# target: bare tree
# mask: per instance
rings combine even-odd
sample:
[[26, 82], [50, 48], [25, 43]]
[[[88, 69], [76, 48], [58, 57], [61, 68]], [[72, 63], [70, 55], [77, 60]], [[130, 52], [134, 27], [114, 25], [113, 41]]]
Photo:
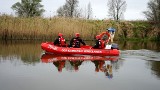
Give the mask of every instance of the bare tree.
[[148, 20], [151, 21], [153, 21], [157, 23], [160, 23], [160, 0], [150, 0], [148, 3], [148, 11], [143, 12]]
[[155, 27], [154, 32], [156, 33], [155, 37], [156, 35], [158, 41], [159, 39], [160, 41], [159, 37], [160, 39], [160, 28], [159, 30], [160, 26], [160, 0], [150, 0], [148, 3], [148, 11], [143, 12], [148, 20], [154, 22]]
[[70, 18], [75, 17], [79, 16], [79, 12], [77, 12], [81, 10], [78, 10], [78, 5], [79, 1], [77, 0], [66, 0], [66, 2], [63, 6], [59, 7], [57, 11], [59, 17], [60, 16], [67, 17], [72, 17]]
[[123, 18], [124, 14], [124, 13], [126, 10], [126, 5], [127, 7], [126, 1], [120, 0], [108, 0], [108, 4], [107, 4], [109, 8], [108, 12], [109, 10], [108, 14], [110, 15], [108, 16], [117, 21], [118, 21]]
[[89, 1], [87, 12], [87, 19], [91, 19], [92, 17], [92, 12], [91, 3]]
[[59, 7], [57, 11], [59, 17], [60, 16], [65, 16], [64, 10], [63, 7]]
[[74, 15], [73, 16], [77, 18], [83, 17], [82, 16], [82, 9], [77, 9], [74, 11]]

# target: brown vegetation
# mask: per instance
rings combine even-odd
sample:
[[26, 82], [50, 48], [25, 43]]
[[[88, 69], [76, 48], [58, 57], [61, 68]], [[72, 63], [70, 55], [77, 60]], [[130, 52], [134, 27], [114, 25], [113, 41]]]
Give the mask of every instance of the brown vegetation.
[[24, 40], [39, 39], [44, 40], [49, 39], [53, 40], [57, 35], [59, 32], [63, 33], [65, 38], [68, 40], [70, 40], [70, 38], [74, 36], [74, 33], [79, 32], [84, 40], [93, 40], [95, 36], [96, 35], [101, 33], [102, 32], [106, 31], [106, 28], [112, 27], [116, 28], [116, 33], [115, 38], [116, 40], [121, 39], [150, 39], [158, 36], [159, 34], [157, 33], [158, 29], [154, 28], [153, 24], [149, 22], [145, 21], [125, 21], [117, 22], [110, 20], [91, 20], [67, 18], [61, 18], [57, 17], [49, 18], [36, 17], [30, 18], [24, 18], [9, 16], [5, 15], [1, 15], [0, 18], [0, 38], [5, 40], [12, 39]]

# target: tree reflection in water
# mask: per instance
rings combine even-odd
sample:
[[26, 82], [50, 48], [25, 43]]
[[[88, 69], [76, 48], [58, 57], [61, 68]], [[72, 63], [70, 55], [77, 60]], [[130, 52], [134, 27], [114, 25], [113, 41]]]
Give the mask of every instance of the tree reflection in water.
[[151, 61], [149, 62], [152, 72], [152, 74], [156, 75], [160, 80], [160, 61]]
[[40, 62], [39, 57], [40, 59], [40, 55], [42, 51], [40, 47], [38, 46], [40, 46], [39, 42], [33, 41], [25, 41], [21, 40], [23, 41], [18, 40], [16, 41], [17, 40], [13, 41], [12, 40], [10, 41], [0, 41], [0, 47], [3, 47], [0, 50], [0, 58], [2, 58], [2, 60], [20, 60], [27, 65], [35, 65], [35, 64]]

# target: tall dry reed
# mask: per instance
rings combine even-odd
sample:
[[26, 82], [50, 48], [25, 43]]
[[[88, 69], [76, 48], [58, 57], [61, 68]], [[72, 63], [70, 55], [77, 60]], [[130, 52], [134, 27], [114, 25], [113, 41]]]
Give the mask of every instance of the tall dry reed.
[[91, 36], [92, 38], [94, 34], [97, 34], [93, 32], [95, 27], [94, 24], [87, 22], [89, 21], [79, 19], [63, 18], [58, 18], [56, 17], [48, 19], [48, 18], [35, 17], [33, 18], [25, 18], [15, 17], [4, 15], [2, 16], [0, 16], [0, 33], [1, 39], [51, 39], [56, 37], [59, 32], [63, 33], [66, 39], [71, 39], [69, 38], [73, 37], [74, 33], [79, 32], [84, 39], [90, 39]]
[[[148, 33], [148, 31], [150, 27], [146, 22], [140, 21], [136, 21], [142, 23], [137, 25], [137, 23], [131, 21], [127, 22], [128, 21], [121, 22], [117, 22], [110, 20], [89, 20], [73, 18], [66, 18], [58, 17], [46, 18], [38, 17], [28, 18], [16, 17], [5, 15], [0, 15], [0, 38], [5, 40], [12, 39], [28, 40], [35, 39], [39, 39], [44, 40], [48, 39], [52, 40], [57, 37], [58, 33], [63, 33], [65, 38], [68, 40], [70, 40], [74, 35], [74, 34], [78, 32], [84, 40], [93, 40], [97, 34], [101, 34], [100, 33], [105, 31], [106, 29], [107, 28], [112, 27], [116, 28], [116, 32], [115, 39], [128, 38], [135, 38], [138, 36], [136, 35], [137, 33], [140, 39], [142, 36], [141, 35], [146, 32]], [[144, 34], [143, 37], [147, 37], [148, 34]], [[140, 28], [143, 27], [142, 29]]]

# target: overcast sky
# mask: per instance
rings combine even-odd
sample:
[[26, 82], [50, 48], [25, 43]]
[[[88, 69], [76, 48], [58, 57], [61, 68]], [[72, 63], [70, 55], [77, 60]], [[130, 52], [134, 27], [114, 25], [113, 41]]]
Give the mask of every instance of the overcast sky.
[[[141, 20], [145, 19], [145, 18], [142, 12], [147, 10], [147, 3], [150, 1], [148, 0], [125, 0], [127, 4], [127, 8], [125, 14], [124, 12], [124, 16], [125, 20]], [[85, 7], [86, 9], [89, 2], [91, 3], [91, 7], [93, 12], [93, 17], [99, 19], [103, 19], [108, 18], [107, 14], [108, 12], [107, 1], [109, 0], [79, 0], [79, 8], [83, 8], [81, 9], [85, 10]], [[45, 17], [47, 17], [51, 16], [56, 15], [56, 11], [60, 6], [64, 5], [64, 4], [66, 0], [42, 0], [41, 4], [44, 5], [44, 9], [46, 10], [44, 14]], [[2, 15], [3, 13], [10, 14], [14, 14], [14, 12], [11, 8], [11, 6], [15, 3], [19, 1], [19, 2], [22, 0], [1, 0], [0, 11]]]

